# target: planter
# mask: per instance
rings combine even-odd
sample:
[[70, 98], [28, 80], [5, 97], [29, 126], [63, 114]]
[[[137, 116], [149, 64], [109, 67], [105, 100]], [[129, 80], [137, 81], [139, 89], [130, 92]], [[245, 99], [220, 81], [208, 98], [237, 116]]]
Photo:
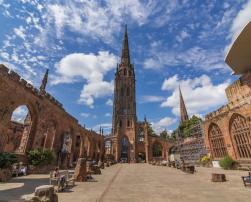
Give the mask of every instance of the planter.
[[5, 182], [11, 179], [12, 175], [10, 168], [6, 169], [8, 168], [4, 169], [0, 169], [0, 182]]

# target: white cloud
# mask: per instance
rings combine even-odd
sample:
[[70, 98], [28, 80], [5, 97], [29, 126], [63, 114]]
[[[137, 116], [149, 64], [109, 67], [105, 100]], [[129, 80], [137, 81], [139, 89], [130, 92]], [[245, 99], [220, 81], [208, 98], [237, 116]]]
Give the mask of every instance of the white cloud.
[[85, 118], [87, 118], [91, 115], [88, 113], [82, 113], [79, 115]]
[[62, 37], [63, 33], [63, 29], [68, 29], [74, 32], [89, 36], [93, 38], [97, 38], [102, 39], [106, 42], [111, 42], [115, 33], [120, 30], [121, 26], [124, 22], [124, 16], [126, 15], [129, 19], [138, 24], [141, 25], [147, 22], [147, 20], [152, 10], [156, 5], [150, 1], [145, 3], [138, 0], [127, 0], [123, 1], [111, 0], [104, 1], [102, 4], [97, 1], [89, 1], [86, 0], [82, 1], [78, 1], [76, 2], [72, 1], [62, 4], [49, 4], [48, 7], [47, 20], [48, 18], [47, 28], [43, 31], [48, 32], [48, 29], [55, 29], [51, 25], [55, 26], [56, 32], [58, 38]]
[[25, 40], [25, 28], [24, 30], [23, 26], [19, 26], [19, 28], [14, 28], [14, 30], [15, 34], [24, 40]]
[[165, 99], [161, 96], [147, 95], [143, 96], [142, 95], [140, 102], [141, 103], [147, 103], [160, 102], [164, 100]]
[[202, 114], [207, 112], [211, 109], [217, 107], [226, 103], [225, 90], [230, 83], [229, 80], [224, 82], [217, 85], [214, 85], [211, 80], [207, 75], [203, 75], [199, 77], [196, 77], [192, 79], [188, 78], [189, 79], [179, 79], [177, 75], [174, 75], [163, 82], [162, 86], [162, 90], [171, 90], [172, 93], [165, 101], [161, 103], [161, 107], [168, 107], [172, 108], [172, 113], [179, 117], [179, 93], [178, 86], [180, 85], [183, 96], [188, 112], [190, 116], [194, 114]]
[[230, 36], [232, 40], [232, 44], [234, 41], [238, 36], [247, 23], [251, 21], [251, 0], [248, 0], [246, 4], [244, 4], [242, 9], [239, 12], [233, 21], [230, 31]]
[[111, 117], [112, 116], [111, 113], [106, 113], [105, 116], [107, 117]]
[[100, 131], [100, 126], [102, 128], [104, 133], [107, 134], [109, 134], [111, 132], [112, 124], [110, 123], [102, 123], [95, 125], [92, 129], [97, 132], [99, 133]]
[[92, 53], [88, 54], [80, 53], [76, 53], [70, 54], [61, 59], [55, 66], [57, 75], [53, 77], [52, 84], [67, 83], [73, 83], [82, 79], [87, 83], [83, 87], [80, 96], [79, 102], [84, 104], [92, 108], [93, 108], [94, 100], [96, 98], [104, 97], [112, 94], [113, 90], [113, 81], [104, 81], [104, 75], [111, 70], [115, 68], [116, 64], [116, 56], [106, 51], [100, 51], [96, 56]]
[[217, 50], [207, 50], [197, 46], [188, 49], [183, 51], [180, 51], [178, 54], [172, 50], [165, 50], [162, 46], [161, 44], [150, 48], [150, 58], [145, 59], [143, 63], [143, 68], [148, 69], [158, 69], [166, 67], [173, 67], [180, 66], [191, 67], [197, 69], [202, 69], [208, 71], [215, 69], [222, 69], [227, 70], [226, 66], [224, 62], [224, 50], [221, 51]]
[[151, 122], [153, 130], [158, 134], [164, 130], [166, 130], [164, 129], [168, 130], [168, 127], [175, 123], [177, 120], [176, 118], [166, 117], [163, 118], [156, 122]]
[[113, 100], [112, 99], [108, 99], [106, 102], [106, 105], [111, 106], [113, 106]]
[[21, 105], [23, 106], [20, 106], [13, 111], [11, 119], [13, 121], [18, 122], [23, 124], [27, 115], [29, 111], [27, 107], [25, 105]]
[[179, 34], [180, 35], [176, 36], [176, 40], [179, 42], [183, 42], [182, 41], [190, 36], [186, 31], [182, 30]]

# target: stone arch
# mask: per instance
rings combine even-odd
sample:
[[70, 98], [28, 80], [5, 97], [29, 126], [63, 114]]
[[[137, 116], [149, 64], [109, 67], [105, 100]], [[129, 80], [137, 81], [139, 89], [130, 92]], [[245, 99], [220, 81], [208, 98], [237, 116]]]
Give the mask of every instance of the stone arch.
[[121, 152], [120, 156], [122, 160], [128, 161], [130, 158], [130, 143], [128, 138], [125, 134], [121, 139]]
[[156, 141], [153, 142], [152, 147], [152, 157], [154, 158], [158, 158], [163, 157], [163, 150], [164, 150], [163, 146], [160, 142], [156, 140]]
[[211, 150], [213, 158], [221, 158], [227, 155], [227, 150], [223, 135], [218, 125], [214, 123], [211, 123], [208, 130], [208, 137]]
[[239, 114], [235, 113], [236, 114], [233, 114], [229, 122], [229, 129], [231, 137], [232, 140], [234, 144], [233, 145], [236, 155], [237, 153], [237, 158], [242, 159], [250, 159], [251, 157], [251, 137], [250, 120]]
[[[21, 154], [25, 154], [28, 150], [32, 149], [36, 131], [37, 117], [37, 111], [33, 104], [28, 102], [18, 102], [11, 105], [10, 105], [8, 109], [9, 109], [8, 113], [6, 116], [7, 122], [6, 127], [6, 131], [9, 131], [4, 135], [11, 136], [15, 135], [15, 131], [11, 131], [11, 129], [14, 123], [13, 116], [16, 110], [17, 110], [22, 107], [26, 107], [27, 109], [27, 113], [25, 117], [24, 122], [18, 127], [22, 127], [22, 131], [20, 130], [21, 135], [18, 146], [16, 144], [16, 148], [6, 148], [6, 146], [5, 147], [4, 150], [10, 152], [15, 152]], [[6, 144], [8, 145], [8, 142], [5, 142], [5, 146]]]

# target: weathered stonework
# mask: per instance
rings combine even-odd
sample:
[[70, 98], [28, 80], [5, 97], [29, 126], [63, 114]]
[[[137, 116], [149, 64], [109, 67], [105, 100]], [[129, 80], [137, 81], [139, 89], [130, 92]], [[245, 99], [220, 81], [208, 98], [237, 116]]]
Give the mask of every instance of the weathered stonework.
[[[44, 84], [43, 91], [40, 91], [23, 79], [16, 73], [10, 70], [3, 65], [0, 65], [0, 151], [16, 152], [22, 155], [25, 155], [26, 151], [40, 147], [49, 149], [54, 151], [57, 157], [54, 163], [59, 163], [59, 165], [71, 166], [79, 157], [81, 140], [83, 143], [82, 152], [87, 158], [99, 160], [103, 158], [104, 152], [104, 136], [96, 133], [96, 132], [88, 130], [80, 125], [77, 120], [64, 110], [61, 103], [44, 90], [45, 86]], [[11, 121], [11, 117], [14, 110], [21, 105], [25, 105], [29, 110], [30, 124], [22, 126], [15, 126], [16, 124]], [[63, 153], [63, 146], [67, 146], [67, 152]], [[17, 127], [16, 132], [13, 132], [15, 127]], [[70, 140], [66, 141], [65, 136]], [[16, 142], [11, 142], [13, 138]], [[24, 127], [22, 132], [22, 127]]]
[[226, 93], [228, 100], [228, 104], [211, 113], [207, 115], [204, 124], [205, 138], [205, 142], [208, 151], [211, 155], [213, 159], [219, 159], [227, 154], [236, 160], [242, 163], [251, 163], [251, 99], [251, 73], [249, 72], [242, 76], [236, 81], [232, 84], [226, 89]]
[[117, 161], [121, 160], [131, 162], [137, 162], [141, 158], [147, 162], [153, 158], [152, 151], [155, 144], [161, 149], [158, 156], [159, 159], [167, 159], [168, 155], [168, 151], [170, 147], [171, 143], [158, 137], [152, 137], [147, 134], [147, 125], [146, 121], [142, 123], [137, 121], [136, 106], [135, 89], [136, 91], [134, 65], [130, 61], [129, 47], [127, 29], [126, 27], [124, 36], [123, 45], [120, 64], [118, 64], [117, 70], [115, 74], [115, 78], [113, 112], [112, 133], [111, 137], [107, 138], [107, 141], [110, 141], [111, 147], [108, 152], [113, 155]]

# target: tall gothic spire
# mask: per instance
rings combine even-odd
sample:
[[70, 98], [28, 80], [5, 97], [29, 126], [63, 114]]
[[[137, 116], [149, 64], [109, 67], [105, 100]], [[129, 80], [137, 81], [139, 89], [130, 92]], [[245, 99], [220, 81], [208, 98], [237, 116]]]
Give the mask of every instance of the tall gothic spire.
[[47, 69], [43, 78], [40, 88], [40, 92], [45, 92], [45, 89], [47, 84], [48, 78], [48, 74], [49, 70]]
[[121, 58], [121, 64], [128, 65], [130, 65], [130, 60], [129, 45], [128, 38], [127, 29], [127, 25], [125, 25], [125, 29], [123, 43]]
[[187, 120], [189, 119], [185, 104], [181, 91], [180, 86], [179, 87], [180, 101], [180, 122], [181, 124]]

